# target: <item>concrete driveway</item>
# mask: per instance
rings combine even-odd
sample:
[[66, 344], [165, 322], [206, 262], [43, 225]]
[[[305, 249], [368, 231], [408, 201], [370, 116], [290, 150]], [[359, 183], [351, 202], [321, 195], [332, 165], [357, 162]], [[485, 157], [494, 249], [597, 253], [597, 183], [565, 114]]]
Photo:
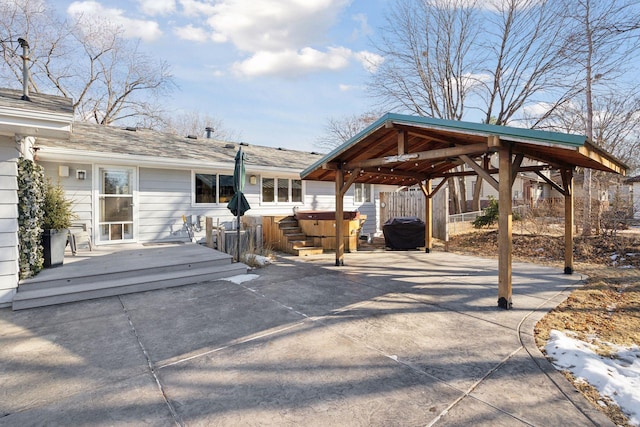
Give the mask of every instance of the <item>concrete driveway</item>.
[[580, 275], [566, 276], [560, 270], [514, 263], [514, 310], [497, 310], [497, 261], [437, 252], [361, 252], [346, 255], [344, 267], [332, 267], [333, 255], [301, 259], [282, 257], [275, 264], [255, 271], [256, 279], [239, 283], [222, 280], [182, 287], [22, 311], [0, 310], [0, 426], [202, 425], [406, 426], [421, 425], [454, 426], [557, 426], [613, 425], [592, 407], [550, 366], [535, 347], [532, 336], [534, 324], [545, 312], [559, 303], [580, 280]]

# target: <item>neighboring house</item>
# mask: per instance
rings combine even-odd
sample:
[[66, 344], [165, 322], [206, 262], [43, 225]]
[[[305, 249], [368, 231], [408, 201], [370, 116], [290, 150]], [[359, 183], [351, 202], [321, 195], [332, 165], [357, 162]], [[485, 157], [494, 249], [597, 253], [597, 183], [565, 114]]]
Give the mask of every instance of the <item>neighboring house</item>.
[[72, 128], [73, 113], [72, 100], [60, 97], [36, 94], [27, 97], [22, 91], [0, 89], [0, 307], [11, 302], [18, 286], [18, 207], [17, 184], [17, 161], [19, 157], [31, 158], [33, 154], [33, 144], [39, 137], [51, 137], [61, 140], [68, 139]]
[[625, 183], [631, 185], [631, 197], [633, 204], [634, 215], [634, 219], [640, 219], [640, 175], [638, 175], [625, 180]]
[[[518, 172], [513, 183], [512, 192], [513, 205], [518, 206], [525, 205], [533, 207], [546, 200], [555, 199], [562, 199], [564, 196], [557, 191], [541, 177], [532, 172]], [[478, 177], [474, 175], [465, 177], [465, 187], [466, 193], [467, 211], [472, 210], [472, 204], [475, 188]], [[480, 192], [480, 200], [481, 208], [485, 208], [488, 204], [490, 197], [497, 199], [499, 194], [493, 187], [485, 182], [483, 182]], [[548, 171], [541, 171], [546, 177], [557, 182], [561, 182], [560, 177], [554, 176]], [[523, 167], [540, 165], [540, 162], [525, 159], [522, 165]], [[496, 161], [491, 162], [491, 167], [497, 168]], [[472, 171], [465, 164], [464, 171]]]

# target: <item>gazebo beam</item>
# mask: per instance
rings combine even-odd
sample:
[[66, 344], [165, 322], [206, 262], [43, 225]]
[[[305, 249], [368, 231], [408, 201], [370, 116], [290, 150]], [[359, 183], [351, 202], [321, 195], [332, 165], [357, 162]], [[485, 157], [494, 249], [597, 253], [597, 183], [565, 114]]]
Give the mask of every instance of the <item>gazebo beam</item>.
[[578, 152], [584, 156], [598, 163], [607, 169], [608, 171], [619, 174], [623, 176], [626, 175], [626, 169], [612, 158], [612, 157], [603, 152], [596, 147], [590, 144], [585, 143], [585, 145], [578, 148]]
[[403, 163], [407, 161], [412, 161], [445, 159], [451, 157], [456, 157], [465, 154], [479, 154], [484, 153], [487, 149], [487, 143], [478, 143], [476, 144], [466, 145], [453, 147], [405, 154], [394, 156], [389, 156], [364, 160], [355, 161], [347, 163], [344, 168], [348, 170], [358, 167], [364, 168], [399, 163]]
[[499, 191], [499, 187], [498, 183], [487, 171], [466, 155], [460, 155], [460, 157], [465, 163], [468, 166], [476, 172], [476, 174], [483, 178], [486, 181], [495, 189]]

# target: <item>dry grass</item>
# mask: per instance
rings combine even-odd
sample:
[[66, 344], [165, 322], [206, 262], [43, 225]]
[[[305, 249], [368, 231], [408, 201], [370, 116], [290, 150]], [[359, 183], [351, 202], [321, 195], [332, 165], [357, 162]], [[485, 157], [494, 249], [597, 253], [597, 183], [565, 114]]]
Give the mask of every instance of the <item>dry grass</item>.
[[[640, 345], [640, 236], [627, 234], [619, 237], [596, 236], [575, 238], [574, 270], [589, 277], [584, 286], [572, 292], [566, 300], [546, 315], [535, 327], [535, 336], [538, 347], [543, 350], [552, 329], [573, 331], [581, 339], [598, 345], [600, 355], [610, 356], [611, 349], [599, 342], [607, 342], [619, 345]], [[515, 260], [539, 263], [563, 267], [564, 240], [561, 235], [513, 234], [513, 254]], [[497, 231], [491, 229], [453, 237], [447, 246], [450, 251], [483, 256], [489, 253], [497, 253]], [[630, 426], [626, 417], [615, 404], [600, 395], [593, 387], [565, 372], [566, 376], [574, 385], [596, 408], [603, 412], [618, 426]], [[618, 258], [611, 258], [614, 253], [623, 254]]]

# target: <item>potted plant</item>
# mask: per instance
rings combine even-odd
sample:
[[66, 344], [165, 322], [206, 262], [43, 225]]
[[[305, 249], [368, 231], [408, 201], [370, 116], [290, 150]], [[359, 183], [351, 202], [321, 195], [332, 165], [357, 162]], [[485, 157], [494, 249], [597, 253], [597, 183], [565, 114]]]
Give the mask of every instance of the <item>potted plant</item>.
[[43, 209], [44, 213], [43, 220], [43, 230], [42, 239], [44, 262], [44, 267], [55, 267], [63, 264], [68, 232], [71, 222], [76, 216], [72, 210], [72, 202], [65, 197], [64, 191], [60, 184], [54, 185], [49, 179], [45, 188]]

